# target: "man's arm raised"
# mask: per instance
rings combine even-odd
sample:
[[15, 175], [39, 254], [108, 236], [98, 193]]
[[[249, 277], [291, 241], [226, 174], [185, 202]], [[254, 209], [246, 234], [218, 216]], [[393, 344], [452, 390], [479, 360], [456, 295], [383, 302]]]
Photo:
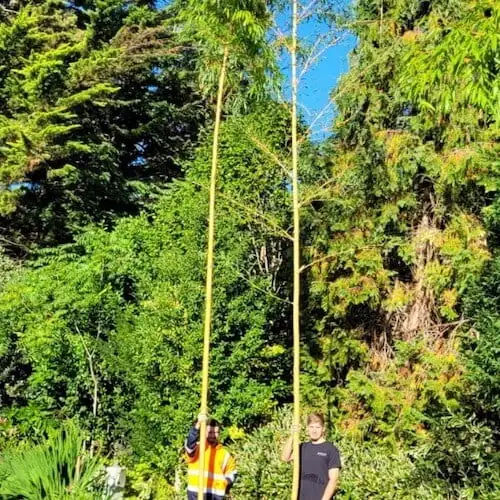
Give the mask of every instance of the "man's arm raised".
[[196, 453], [198, 447], [199, 435], [199, 431], [202, 420], [207, 420], [207, 416], [203, 414], [199, 414], [196, 422], [191, 428], [185, 441], [184, 447], [187, 455], [190, 457], [194, 457]]
[[281, 457], [280, 457], [282, 461], [289, 462], [293, 460], [293, 438], [295, 431], [300, 432], [300, 427], [292, 426], [291, 431], [291, 435], [287, 440], [284, 445], [282, 449]]

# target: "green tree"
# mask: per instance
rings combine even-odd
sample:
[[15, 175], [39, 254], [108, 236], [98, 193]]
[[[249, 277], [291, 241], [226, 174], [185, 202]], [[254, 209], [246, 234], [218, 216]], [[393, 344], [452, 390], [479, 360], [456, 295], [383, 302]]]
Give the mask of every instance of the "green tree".
[[[0, 122], [0, 214], [4, 237], [14, 243], [56, 244], [67, 242], [87, 224], [97, 221], [109, 226], [117, 215], [135, 213], [149, 200], [158, 186], [180, 174], [180, 162], [188, 157], [204, 118], [204, 106], [196, 91], [192, 76], [195, 56], [181, 46], [173, 30], [163, 27], [167, 12], [150, 9], [141, 3], [110, 0], [75, 5], [52, 1], [27, 3], [0, 25], [0, 107], [2, 114]], [[9, 251], [20, 255], [18, 247], [9, 244]]]
[[[386, 441], [395, 449], [402, 443], [406, 446], [440, 441], [434, 425], [449, 414], [458, 419], [468, 383], [463, 374], [466, 369], [457, 332], [468, 330], [463, 304], [468, 291], [491, 257], [497, 237], [492, 232], [489, 241], [486, 223], [494, 224], [498, 181], [495, 138], [498, 132], [495, 44], [498, 31], [498, 8], [491, 2], [435, 2], [393, 1], [385, 2], [359, 1], [350, 25], [360, 40], [351, 60], [352, 66], [333, 95], [339, 110], [332, 141], [324, 147], [328, 167], [315, 183], [320, 186], [307, 219], [310, 229], [309, 251], [312, 259], [309, 304], [312, 336], [303, 377], [310, 402], [321, 400], [344, 431], [361, 440]], [[445, 469], [431, 467], [427, 472], [449, 482], [450, 494], [468, 491], [466, 482], [448, 477]], [[471, 432], [471, 449], [482, 448]], [[484, 453], [472, 467], [482, 467]], [[491, 442], [486, 427], [484, 443]]]
[[[120, 221], [114, 231], [92, 230], [82, 234], [74, 245], [43, 252], [35, 265], [5, 287], [0, 299], [2, 364], [19, 352], [18, 371], [24, 362], [25, 374], [3, 412], [18, 434], [43, 433], [36, 422], [40, 413], [55, 419], [65, 416], [75, 417], [107, 446], [126, 447], [136, 460], [156, 463], [171, 473], [178, 460], [177, 449], [196, 410], [200, 378], [202, 305], [206, 233], [207, 173], [211, 151], [210, 137], [198, 151], [186, 180], [174, 182], [150, 214]], [[280, 149], [288, 147], [288, 109], [271, 104], [246, 117], [232, 118], [223, 124], [221, 137], [218, 257], [215, 272], [214, 317], [210, 396], [218, 417], [238, 428], [248, 427], [269, 417], [277, 404], [288, 396], [288, 316], [286, 259], [290, 242], [277, 227], [288, 218], [289, 195], [285, 175], [243, 130], [252, 130]], [[93, 415], [95, 385], [90, 368], [89, 352], [97, 384], [97, 413]]]
[[180, 24], [182, 35], [188, 44], [192, 44], [199, 55], [197, 62], [199, 66], [198, 72], [201, 91], [215, 100], [224, 51], [227, 49], [226, 89], [224, 95], [225, 109], [235, 111], [249, 110], [256, 103], [268, 97], [268, 91], [272, 89], [276, 80], [276, 60], [272, 45], [267, 42], [268, 31], [272, 25], [272, 17], [269, 8], [273, 3], [262, 0], [229, 0], [225, 2], [214, 0], [179, 0], [173, 7], [179, 10], [179, 17], [172, 20]]

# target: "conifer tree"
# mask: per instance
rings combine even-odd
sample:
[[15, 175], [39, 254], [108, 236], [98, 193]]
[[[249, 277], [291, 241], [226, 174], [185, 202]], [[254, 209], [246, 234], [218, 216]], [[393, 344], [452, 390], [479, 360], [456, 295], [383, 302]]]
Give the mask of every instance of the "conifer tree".
[[492, 211], [497, 174], [491, 160], [495, 153], [497, 83], [494, 50], [498, 20], [493, 5], [467, 2], [382, 2], [360, 1], [351, 25], [360, 39], [351, 61], [351, 68], [334, 94], [339, 109], [330, 150], [331, 178], [327, 189], [322, 191], [308, 216], [318, 229], [309, 249], [316, 261], [311, 276], [311, 310], [321, 307], [325, 314], [316, 324], [320, 358], [329, 362], [316, 368], [313, 358], [306, 362], [309, 383], [314, 387], [323, 386], [326, 405], [333, 409], [331, 417], [342, 423], [348, 431], [361, 438], [376, 440], [378, 435], [409, 445], [424, 437], [427, 418], [451, 408], [458, 396], [462, 366], [456, 332], [467, 331], [469, 322], [464, 315], [463, 302], [468, 289], [490, 259], [492, 249], [488, 244], [485, 220]]
[[0, 124], [0, 218], [4, 237], [10, 242], [9, 251], [23, 255], [16, 244], [55, 244], [68, 241], [86, 225], [92, 223], [112, 224], [117, 215], [135, 213], [149, 200], [157, 187], [180, 174], [180, 161], [186, 158], [203, 122], [204, 106], [193, 84], [193, 59], [163, 24], [166, 14], [135, 3], [112, 0], [71, 5], [61, 1], [29, 2], [0, 25], [0, 106], [2, 113]]

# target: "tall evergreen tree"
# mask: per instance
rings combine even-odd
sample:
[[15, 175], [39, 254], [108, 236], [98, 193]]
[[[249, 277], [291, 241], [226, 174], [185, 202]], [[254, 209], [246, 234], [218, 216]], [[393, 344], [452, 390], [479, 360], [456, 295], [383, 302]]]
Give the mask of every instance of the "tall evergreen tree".
[[[76, 4], [61, 2], [30, 2], [8, 17], [0, 26], [0, 57], [2, 64], [0, 79], [0, 142], [1, 146], [0, 209], [4, 238], [13, 243], [55, 244], [68, 241], [88, 223], [95, 222], [110, 224], [117, 215], [135, 213], [149, 198], [155, 187], [180, 174], [180, 162], [186, 158], [203, 122], [204, 107], [192, 79], [193, 54], [177, 40], [172, 30], [164, 27], [166, 12], [152, 10], [142, 2], [107, 1]], [[9, 250], [18, 251], [19, 247], [10, 245]]]
[[[310, 308], [312, 316], [321, 317], [310, 325], [316, 331], [305, 376], [312, 389], [310, 397], [323, 397], [332, 410], [331, 415], [348, 432], [361, 439], [382, 440], [394, 446], [433, 442], [433, 423], [458, 410], [467, 382], [457, 336], [471, 327], [462, 305], [467, 292], [490, 259], [496, 243], [488, 237], [485, 223], [494, 209], [498, 178], [496, 162], [498, 127], [498, 64], [496, 50], [499, 16], [494, 2], [358, 1], [351, 26], [360, 40], [351, 60], [353, 65], [334, 95], [339, 110], [329, 151], [331, 172], [324, 174], [308, 220], [315, 232], [308, 245], [312, 256]], [[471, 476], [451, 473], [441, 486], [452, 495], [481, 478], [482, 458], [470, 464]], [[447, 474], [445, 466], [434, 471], [437, 477]]]

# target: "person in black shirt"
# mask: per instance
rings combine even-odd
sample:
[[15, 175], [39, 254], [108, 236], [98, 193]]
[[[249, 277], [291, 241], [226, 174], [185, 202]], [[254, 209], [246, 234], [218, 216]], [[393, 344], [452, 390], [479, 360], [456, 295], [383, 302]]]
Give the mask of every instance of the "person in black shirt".
[[[307, 423], [307, 433], [310, 441], [300, 444], [300, 479], [298, 500], [331, 500], [336, 490], [341, 466], [340, 454], [338, 449], [331, 443], [326, 441], [324, 437], [325, 431], [324, 416], [320, 413], [313, 413], [308, 416]], [[285, 444], [282, 451], [281, 459], [288, 462], [293, 459], [293, 433]]]

